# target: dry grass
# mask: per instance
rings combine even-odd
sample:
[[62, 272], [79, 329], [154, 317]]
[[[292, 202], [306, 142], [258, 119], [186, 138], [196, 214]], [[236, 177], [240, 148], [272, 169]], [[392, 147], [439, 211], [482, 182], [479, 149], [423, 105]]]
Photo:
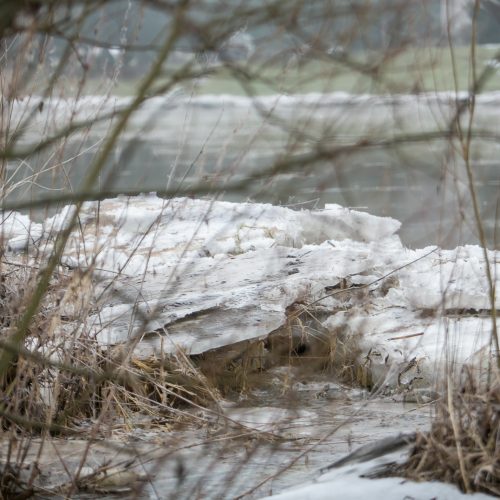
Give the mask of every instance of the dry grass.
[[[12, 361], [0, 371], [0, 435], [2, 442], [0, 461], [0, 498], [30, 498], [37, 490], [41, 474], [32, 458], [27, 458], [38, 446], [41, 451], [44, 441], [51, 436], [79, 436], [90, 444], [95, 440], [118, 435], [124, 435], [146, 419], [149, 428], [169, 429], [178, 424], [194, 423], [198, 426], [207, 424], [197, 409], [217, 406], [218, 392], [211, 387], [199, 369], [181, 352], [169, 357], [138, 359], [131, 355], [133, 344], [106, 348], [101, 346], [86, 324], [86, 318], [91, 310], [95, 311], [97, 306], [93, 298], [92, 283], [87, 274], [79, 270], [69, 271], [58, 270], [53, 276], [40, 308], [31, 323], [28, 333], [21, 348], [11, 345], [11, 338], [26, 307], [39, 271], [38, 265], [20, 260], [7, 263], [4, 259], [0, 268], [0, 346], [14, 354]], [[69, 488], [83, 489], [76, 479]]]
[[[196, 410], [207, 408], [217, 409], [221, 397], [235, 397], [270, 384], [269, 370], [278, 367], [293, 367], [293, 377], [305, 377], [320, 373], [328, 373], [352, 384], [358, 384], [355, 339], [344, 338], [343, 332], [330, 332], [321, 326], [321, 311], [314, 312], [299, 305], [290, 309], [288, 323], [264, 339], [244, 342], [191, 357], [180, 351], [173, 355], [138, 358], [132, 355], [132, 346], [126, 344], [105, 349], [85, 330], [74, 325], [85, 325], [85, 314], [97, 307], [91, 299], [92, 294], [81, 284], [89, 281], [77, 270], [66, 275], [56, 275], [40, 311], [35, 318], [23, 349], [16, 356], [3, 378], [4, 405], [1, 416], [3, 428], [32, 433], [72, 434], [76, 432], [84, 437], [93, 435], [106, 436], [120, 427], [131, 430], [140, 415], [160, 420], [168, 426], [192, 422], [197, 419]], [[12, 296], [25, 276], [26, 267], [12, 272], [4, 266], [4, 284], [10, 291], [11, 300], [4, 302], [4, 315], [13, 326], [22, 309], [23, 293], [12, 301]], [[72, 304], [81, 304], [68, 315], [68, 293]], [[2, 329], [3, 340], [8, 339], [9, 325]], [[99, 422], [96, 428], [84, 422]]]
[[281, 367], [290, 367], [298, 378], [328, 373], [334, 378], [355, 386], [371, 387], [371, 378], [367, 370], [359, 361], [359, 349], [357, 338], [340, 329], [332, 332], [323, 326], [322, 321], [332, 312], [318, 308], [307, 307], [301, 304], [294, 304], [288, 308], [285, 324], [264, 338], [234, 344], [193, 357], [192, 361], [201, 371], [212, 386], [225, 396], [249, 392], [257, 388], [264, 388], [271, 383], [270, 378], [262, 373]]
[[[14, 360], [0, 374], [0, 389], [2, 393], [1, 419], [4, 430], [14, 424], [19, 430], [61, 432], [70, 432], [81, 419], [100, 419], [113, 422], [129, 420], [135, 412], [164, 416], [169, 414], [177, 419], [175, 408], [190, 405], [207, 405], [217, 399], [217, 393], [210, 388], [202, 374], [183, 353], [166, 358], [137, 359], [129, 355], [127, 345], [116, 348], [103, 348], [85, 327], [86, 314], [95, 306], [89, 288], [90, 282], [85, 274], [76, 271], [68, 274], [55, 274], [41, 307], [31, 324], [28, 335], [20, 352], [15, 348]], [[9, 340], [23, 311], [37, 275], [37, 268], [10, 263], [1, 265], [0, 312], [1, 322], [0, 339], [3, 347], [9, 349]]]
[[[242, 342], [196, 356], [189, 356], [180, 351], [172, 355], [138, 358], [133, 355], [134, 343], [103, 348], [87, 324], [87, 316], [98, 309], [90, 273], [76, 269], [54, 272], [50, 286], [32, 323], [21, 350], [14, 348], [14, 360], [1, 372], [0, 386], [3, 396], [1, 418], [3, 429], [15, 428], [20, 431], [70, 434], [76, 431], [85, 435], [81, 422], [87, 420], [99, 422], [99, 435], [107, 435], [109, 429], [121, 425], [131, 427], [137, 414], [160, 417], [174, 423], [185, 422], [193, 417], [189, 409], [216, 407], [222, 396], [238, 395], [266, 385], [270, 380], [262, 373], [276, 367], [291, 366], [302, 376], [327, 372], [352, 384], [360, 383], [356, 339], [346, 337], [342, 331], [330, 332], [321, 325], [323, 311], [297, 305], [290, 308], [287, 323], [264, 339]], [[0, 337], [3, 347], [9, 349], [9, 340], [24, 309], [38, 275], [38, 267], [12, 262], [1, 267], [1, 324]]]
[[481, 386], [477, 383], [469, 370], [465, 370], [462, 382], [455, 390], [448, 388], [448, 398], [437, 406], [431, 429], [428, 433], [418, 434], [416, 444], [408, 461], [397, 474], [403, 473], [408, 478], [420, 481], [444, 481], [458, 485], [465, 492], [479, 491], [500, 497], [500, 378], [498, 373], [492, 375], [491, 380], [486, 386]]

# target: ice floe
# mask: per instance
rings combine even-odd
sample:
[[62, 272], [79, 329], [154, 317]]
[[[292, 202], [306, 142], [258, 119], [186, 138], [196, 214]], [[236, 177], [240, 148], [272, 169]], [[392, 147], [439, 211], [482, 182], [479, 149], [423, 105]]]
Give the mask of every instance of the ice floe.
[[[467, 361], [479, 366], [488, 360], [491, 335], [490, 302], [483, 249], [472, 245], [445, 251], [436, 247], [413, 250], [404, 247], [396, 233], [401, 225], [398, 221], [332, 205], [322, 210], [294, 210], [271, 205], [182, 198], [166, 200], [151, 194], [130, 198], [120, 198], [84, 204], [61, 261], [69, 268], [90, 269], [95, 283], [94, 293], [96, 306], [81, 327], [92, 333], [104, 346], [115, 345], [136, 339], [134, 355], [141, 356], [174, 352], [180, 348], [193, 355], [243, 342], [262, 339], [286, 327], [291, 308], [299, 307], [318, 318], [323, 337], [355, 338], [360, 348], [359, 361], [370, 370], [375, 383], [396, 386], [426, 385], [437, 376], [436, 364], [460, 367]], [[22, 248], [12, 244], [20, 234], [41, 237], [42, 226], [45, 252], [73, 212], [68, 207], [39, 226], [18, 214], [5, 218], [2, 227], [10, 249]], [[498, 286], [499, 254], [488, 250], [488, 259]], [[495, 307], [500, 309], [500, 300], [497, 295]]]
[[[468, 92], [432, 92], [416, 94], [354, 94], [343, 92], [284, 95], [280, 94], [252, 97], [241, 95], [214, 95], [206, 94], [196, 95], [179, 88], [169, 94], [146, 99], [131, 121], [132, 138], [155, 122], [159, 137], [164, 141], [166, 129], [177, 130], [179, 119], [183, 121], [189, 114], [198, 126], [201, 113], [216, 116], [221, 113], [226, 117], [240, 116], [248, 125], [256, 119], [260, 124], [264, 116], [296, 122], [299, 117], [307, 115], [311, 119], [312, 109], [314, 113], [313, 122], [326, 120], [334, 122], [344, 114], [346, 109], [360, 111], [374, 124], [381, 126], [381, 130], [387, 130], [387, 123], [393, 123], [394, 109], [400, 110], [402, 115], [411, 117], [406, 127], [419, 123], [430, 123], [435, 126], [444, 125], [455, 112], [457, 106], [469, 99]], [[23, 126], [22, 140], [28, 142], [40, 140], [48, 127], [53, 132], [57, 129], [55, 124], [74, 122], [91, 124], [94, 131], [105, 131], [113, 115], [127, 108], [132, 102], [131, 97], [99, 96], [83, 96], [76, 99], [54, 97], [48, 100], [36, 95], [28, 99], [10, 102], [12, 111], [10, 119], [15, 126]], [[475, 106], [481, 111], [474, 114], [481, 124], [491, 122], [495, 115], [495, 105], [500, 101], [500, 92], [489, 92], [475, 96]], [[196, 132], [196, 127], [192, 127], [190, 135]], [[28, 124], [26, 118], [29, 114], [31, 118]], [[156, 132], [150, 129], [148, 136]], [[360, 121], [357, 112], [355, 120]], [[422, 115], [428, 117], [422, 122]], [[158, 113], [159, 109], [167, 112]]]

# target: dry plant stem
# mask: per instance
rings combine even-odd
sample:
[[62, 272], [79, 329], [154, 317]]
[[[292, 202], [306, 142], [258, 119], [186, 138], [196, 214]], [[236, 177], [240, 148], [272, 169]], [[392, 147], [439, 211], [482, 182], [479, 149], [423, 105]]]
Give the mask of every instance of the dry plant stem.
[[455, 412], [453, 400], [453, 383], [450, 375], [448, 373], [447, 388], [447, 392], [448, 408], [450, 419], [452, 425], [458, 459], [460, 467], [460, 471], [464, 484], [465, 492], [470, 494], [471, 490], [467, 474], [461, 441], [460, 430], [455, 417]]
[[[20, 158], [26, 158], [46, 150], [59, 141], [68, 137], [78, 131], [85, 129], [99, 122], [104, 122], [128, 112], [131, 106], [122, 108], [85, 120], [73, 121], [61, 130], [56, 132], [46, 139], [24, 149], [18, 149], [8, 148], [0, 152], [0, 159], [5, 160], [16, 160]], [[141, 95], [139, 104], [153, 97], [164, 94], [170, 90], [177, 84], [185, 80], [190, 80], [206, 76], [206, 73], [197, 73], [189, 72], [193, 62], [189, 62], [172, 76], [167, 83], [155, 89], [150, 86], [147, 92]], [[11, 140], [14, 146], [17, 143]], [[158, 78], [161, 73], [157, 73]], [[137, 92], [136, 96], [140, 96]]]
[[92, 379], [95, 383], [99, 383], [107, 381], [118, 383], [124, 383], [128, 380], [115, 370], [107, 370], [97, 373], [94, 369], [81, 366], [76, 366], [55, 360], [51, 360], [45, 356], [36, 353], [21, 346], [6, 342], [0, 340], [0, 348], [7, 352], [10, 352], [13, 356], [17, 355], [33, 361], [39, 365], [45, 367], [50, 367], [85, 377], [92, 377]]
[[[472, 26], [471, 49], [471, 60], [473, 79], [472, 89], [469, 95], [470, 102], [469, 109], [469, 116], [467, 132], [464, 136], [461, 126], [460, 119], [457, 119], [456, 125], [461, 143], [463, 156], [467, 174], [468, 186], [472, 202], [475, 221], [479, 235], [479, 239], [482, 249], [485, 262], [486, 273], [491, 311], [492, 328], [491, 337], [491, 341], [495, 348], [497, 367], [500, 368], [500, 346], [497, 327], [496, 310], [496, 291], [495, 282], [492, 275], [491, 266], [488, 254], [486, 237], [479, 207], [470, 157], [473, 123], [475, 108], [475, 98], [481, 83], [477, 78], [476, 71], [476, 45], [475, 41], [476, 35], [477, 20], [480, 4], [479, 0], [475, 0]], [[484, 74], [479, 78], [484, 80]]]
[[[182, 29], [182, 17], [190, 0], [183, 0], [177, 9], [174, 21], [174, 27], [159, 53], [156, 61], [148, 74], [142, 82], [132, 103], [123, 113], [104, 144], [102, 149], [91, 167], [88, 175], [83, 184], [83, 191], [90, 191], [94, 185], [102, 169], [118, 138], [125, 128], [130, 118], [142, 102], [145, 96], [161, 72], [162, 66], [172, 49]], [[33, 294], [28, 303], [26, 310], [20, 320], [16, 331], [10, 339], [10, 343], [15, 346], [20, 346], [28, 334], [30, 324], [39, 307], [43, 297], [48, 287], [52, 274], [60, 260], [69, 237], [77, 220], [84, 200], [79, 200], [76, 205], [67, 227], [57, 237], [54, 246], [54, 250], [50, 257], [47, 265], [41, 274]], [[12, 352], [4, 351], [0, 358], [0, 376], [5, 374], [14, 356]]]
[[35, 420], [5, 411], [1, 406], [0, 409], [0, 416], [11, 422], [16, 424], [23, 428], [35, 430], [39, 432], [48, 431], [54, 433], [58, 433], [66, 435], [79, 435], [81, 432], [59, 424], [51, 423], [49, 424]]
[[[68, 63], [72, 50], [71, 42], [65, 48], [65, 49], [56, 68], [51, 76], [47, 85], [41, 97], [42, 101], [50, 96], [54, 88], [57, 81], [61, 75], [63, 75]], [[33, 108], [26, 118], [18, 127], [10, 139], [10, 143], [14, 145], [18, 142], [24, 132], [37, 114], [37, 108]], [[85, 20], [85, 14], [83, 12], [75, 24], [77, 34]], [[5, 149], [7, 150], [2, 152], [2, 158], [9, 159], [8, 153], [9, 149]], [[58, 139], [55, 139], [49, 143], [52, 144]], [[59, 137], [60, 138], [67, 136], [65, 134]], [[73, 43], [76, 36], [72, 38]]]
[[104, 406], [102, 410], [99, 415], [98, 419], [92, 427], [90, 435], [86, 443], [83, 453], [81, 454], [80, 461], [68, 493], [68, 497], [71, 498], [71, 496], [76, 490], [76, 485], [80, 475], [81, 471], [84, 466], [89, 452], [93, 442], [95, 439], [104, 419], [107, 414], [113, 398], [114, 394], [114, 388], [110, 388], [106, 398]]

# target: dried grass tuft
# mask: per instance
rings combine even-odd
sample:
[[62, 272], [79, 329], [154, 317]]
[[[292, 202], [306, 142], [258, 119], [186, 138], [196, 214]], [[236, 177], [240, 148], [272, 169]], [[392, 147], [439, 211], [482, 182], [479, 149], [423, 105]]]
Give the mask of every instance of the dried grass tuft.
[[460, 387], [454, 389], [448, 386], [448, 399], [438, 404], [430, 432], [418, 434], [415, 446], [407, 462], [398, 472], [413, 480], [426, 481], [437, 480], [456, 484], [465, 492], [477, 491], [500, 496], [500, 377], [497, 372], [487, 384], [479, 384], [475, 380], [470, 369], [466, 369]]
[[19, 431], [60, 433], [82, 431], [81, 420], [88, 419], [99, 422], [99, 432], [106, 432], [106, 422], [112, 427], [133, 420], [136, 413], [171, 418], [178, 423], [180, 417], [189, 418], [189, 412], [178, 412], [178, 408], [208, 406], [219, 397], [189, 358], [181, 353], [171, 357], [138, 359], [128, 354], [127, 345], [116, 349], [102, 347], [85, 327], [85, 319], [90, 309], [96, 307], [92, 302], [91, 283], [87, 275], [77, 270], [68, 274], [55, 274], [39, 311], [34, 317], [23, 345], [19, 348], [10, 344], [11, 336], [30, 296], [37, 270], [24, 265], [2, 265], [0, 273], [0, 349], [11, 349], [14, 354], [13, 360], [0, 372], [0, 391], [2, 395], [0, 411], [0, 424], [3, 429], [14, 428]]

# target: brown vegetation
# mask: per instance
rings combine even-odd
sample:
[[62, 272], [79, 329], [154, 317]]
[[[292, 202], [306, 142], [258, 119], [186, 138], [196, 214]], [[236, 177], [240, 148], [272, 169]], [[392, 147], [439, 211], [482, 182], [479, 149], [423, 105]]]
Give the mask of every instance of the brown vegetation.
[[459, 385], [449, 386], [447, 391], [448, 397], [437, 403], [435, 416], [430, 432], [417, 434], [416, 442], [407, 462], [403, 467], [397, 470], [395, 474], [402, 474], [411, 479], [422, 481], [443, 481], [457, 484], [465, 492], [481, 491], [495, 496], [500, 496], [500, 378], [497, 372], [492, 373], [489, 383], [478, 384], [470, 369], [463, 372], [463, 379]]

